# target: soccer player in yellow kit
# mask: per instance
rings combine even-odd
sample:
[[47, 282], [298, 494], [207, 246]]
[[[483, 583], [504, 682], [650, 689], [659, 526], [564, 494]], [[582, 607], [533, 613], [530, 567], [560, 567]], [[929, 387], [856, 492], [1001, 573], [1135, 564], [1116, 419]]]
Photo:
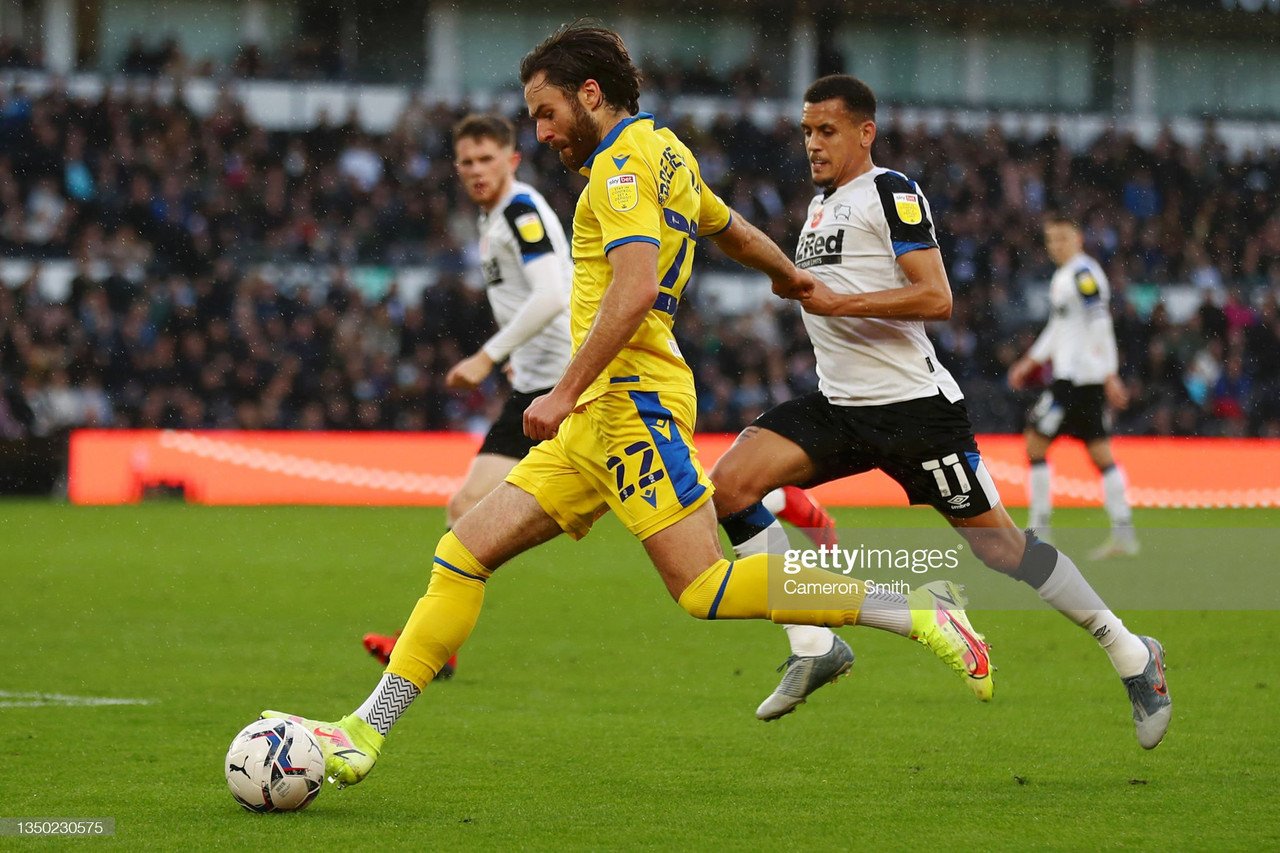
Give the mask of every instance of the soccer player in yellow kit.
[[[589, 178], [575, 210], [572, 241], [574, 272], [570, 311], [574, 356], [558, 384], [528, 407], [523, 418], [527, 436], [541, 441], [494, 490], [447, 532], [436, 548], [429, 585], [406, 624], [378, 686], [359, 709], [333, 724], [296, 717], [315, 733], [325, 754], [327, 777], [343, 785], [360, 782], [372, 768], [391, 726], [469, 636], [478, 618], [488, 578], [508, 559], [564, 533], [580, 539], [603, 513], [612, 509], [643, 545], [672, 595], [687, 612], [699, 619], [768, 619], [781, 624], [855, 625], [867, 596], [855, 583], [824, 599], [824, 609], [776, 609], [770, 599], [770, 573], [778, 581], [784, 568], [775, 557], [763, 553], [730, 562], [722, 555], [711, 488], [692, 443], [696, 405], [693, 377], [672, 335], [673, 319], [691, 272], [696, 238], [711, 237], [732, 259], [768, 274], [776, 294], [796, 299], [810, 294], [815, 280], [702, 184], [696, 159], [685, 145], [638, 108], [639, 76], [619, 35], [605, 28], [578, 23], [563, 26], [525, 57], [520, 69], [526, 102], [540, 141], [558, 150], [562, 163]], [[941, 625], [928, 645], [945, 660], [970, 650]], [[800, 583], [827, 584], [840, 577], [819, 569], [788, 565], [785, 577]], [[954, 613], [971, 630], [961, 609]], [[268, 710], [263, 716], [292, 716]]]

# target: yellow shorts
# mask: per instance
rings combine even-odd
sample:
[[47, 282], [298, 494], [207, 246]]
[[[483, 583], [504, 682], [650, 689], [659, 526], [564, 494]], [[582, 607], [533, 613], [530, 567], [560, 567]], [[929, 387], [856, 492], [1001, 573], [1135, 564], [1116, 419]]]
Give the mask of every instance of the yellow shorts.
[[539, 443], [506, 477], [506, 481], [531, 494], [564, 531], [577, 540], [585, 536], [596, 519], [611, 508], [633, 535], [642, 540], [691, 514], [710, 498], [714, 488], [699, 463], [691, 440], [696, 414], [696, 398], [691, 394], [664, 391], [608, 391], [568, 417], [561, 425], [555, 438]]

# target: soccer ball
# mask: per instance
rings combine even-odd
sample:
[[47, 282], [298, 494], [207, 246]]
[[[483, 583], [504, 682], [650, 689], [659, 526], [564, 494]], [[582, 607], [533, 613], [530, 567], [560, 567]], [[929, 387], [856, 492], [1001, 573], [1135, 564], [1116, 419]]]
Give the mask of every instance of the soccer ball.
[[304, 809], [320, 792], [324, 777], [325, 762], [320, 746], [310, 731], [299, 723], [283, 719], [260, 719], [247, 726], [236, 735], [229, 748], [224, 765], [227, 783], [234, 798], [243, 808], [256, 812], [290, 811]]

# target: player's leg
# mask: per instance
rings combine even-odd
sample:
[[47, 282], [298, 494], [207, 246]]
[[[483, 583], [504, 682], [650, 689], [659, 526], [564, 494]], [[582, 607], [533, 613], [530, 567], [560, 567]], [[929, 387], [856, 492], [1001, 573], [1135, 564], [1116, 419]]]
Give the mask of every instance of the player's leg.
[[951, 524], [968, 542], [974, 554], [988, 566], [1026, 583], [1036, 590], [1042, 599], [1071, 621], [1090, 633], [1105, 651], [1129, 692], [1139, 741], [1144, 748], [1152, 748], [1160, 742], [1169, 723], [1171, 707], [1163, 671], [1163, 649], [1155, 639], [1133, 634], [1118, 616], [1110, 611], [1070, 558], [1053, 546], [1018, 528], [1002, 506], [998, 503], [980, 514], [966, 518], [944, 513]]
[[[817, 474], [813, 461], [798, 444], [770, 429], [752, 425], [743, 430], [709, 473], [716, 490], [715, 503], [716, 512], [737, 557], [761, 553], [783, 553], [790, 548], [787, 535], [765, 503], [765, 498], [785, 487], [814, 480]], [[799, 659], [826, 655], [839, 645], [833, 632], [825, 628], [803, 625], [785, 626], [793, 655]]]
[[[765, 619], [784, 624], [806, 624], [836, 627], [859, 624], [859, 616], [867, 600], [866, 585], [823, 570], [791, 565], [784, 567], [778, 555], [752, 555], [732, 562], [717, 555], [714, 512], [703, 506], [644, 539], [645, 547], [672, 595], [687, 612], [700, 619]], [[925, 610], [929, 618], [944, 618], [951, 634], [968, 633], [968, 643], [953, 642], [951, 638], [917, 638], [971, 680], [975, 694], [989, 700], [991, 683], [985, 649], [967, 621], [958, 587], [950, 582], [937, 582], [921, 588], [928, 598]], [[980, 675], [974, 675], [968, 662], [950, 660], [973, 648], [975, 642], [982, 653]], [[811, 590], [822, 590], [816, 606], [812, 597], [803, 605], [787, 607], [788, 597]], [[715, 557], [705, 570], [698, 571], [698, 566]]]
[[[868, 413], [857, 408], [834, 406], [819, 392], [784, 403], [766, 413], [738, 439], [717, 465], [712, 476], [717, 486], [717, 510], [732, 541], [743, 540], [748, 546], [765, 538], [746, 538], [768, 518], [751, 500], [781, 482], [804, 484], [822, 482], [870, 470], [876, 463], [873, 448], [867, 444], [861, 429]], [[855, 623], [919, 640], [964, 677], [979, 699], [990, 699], [991, 683], [985, 648], [978, 636], [971, 640], [956, 632], [921, 626], [925, 617], [956, 611], [958, 620], [966, 619], [957, 597], [940, 611], [930, 589], [924, 589], [914, 604], [903, 594], [887, 591], [887, 585], [868, 594]], [[797, 690], [800, 668], [823, 662], [812, 658], [822, 647], [837, 653], [842, 646], [806, 627], [787, 628], [793, 651], [780, 686], [756, 711], [762, 719], [772, 719], [792, 710], [806, 694]], [[809, 680], [804, 683], [809, 692], [826, 682]], [[780, 528], [769, 535], [771, 542], [782, 533]], [[814, 646], [803, 646], [812, 636]], [[897, 424], [890, 432], [899, 432]]]
[[838, 545], [836, 521], [825, 508], [810, 492], [793, 485], [785, 485], [768, 491], [761, 499], [761, 504], [779, 520], [787, 523], [798, 529], [816, 546], [834, 547]]
[[518, 462], [520, 458], [492, 453], [479, 453], [473, 459], [463, 484], [449, 500], [446, 510], [446, 522], [451, 530], [463, 516], [501, 483]]
[[393, 651], [389, 665], [373, 692], [355, 712], [332, 724], [267, 710], [262, 716], [285, 716], [300, 720], [315, 733], [325, 755], [327, 777], [343, 785], [359, 783], [371, 770], [388, 731], [471, 633], [482, 605], [486, 583], [494, 570], [513, 557], [566, 531], [578, 538], [589, 529], [601, 503], [592, 493], [592, 486], [566, 461], [563, 442], [573, 442], [577, 433], [567, 420], [555, 442], [545, 442], [518, 464], [509, 477], [460, 520], [455, 529], [446, 533], [437, 546], [427, 592], [417, 603]]
[[[462, 486], [449, 500], [446, 511], [447, 528], [451, 530], [465, 514], [501, 483], [514, 466], [519, 462], [518, 458], [492, 453], [479, 453], [473, 460]], [[390, 661], [390, 657], [399, 635], [387, 635], [368, 633], [363, 638], [363, 646], [385, 667]], [[455, 673], [456, 657], [446, 662], [436, 675], [436, 679], [448, 679]]]
[[1051, 536], [1052, 499], [1051, 492], [1051, 470], [1046, 457], [1053, 439], [1029, 427], [1024, 433], [1029, 464], [1028, 489], [1029, 506], [1028, 525], [1043, 541], [1049, 541]]
[[[446, 510], [446, 529], [450, 529], [474, 506], [499, 484], [516, 464], [528, 454], [537, 443], [523, 434], [523, 412], [534, 398], [546, 391], [527, 392], [514, 392], [509, 395], [500, 413], [491, 426], [473, 460], [462, 486], [449, 500]], [[363, 636], [363, 645], [384, 667], [388, 664], [398, 636], [370, 633]], [[441, 667], [436, 676], [437, 680], [450, 678], [454, 674], [457, 658], [452, 658]]]
[[1051, 494], [1051, 471], [1046, 459], [1046, 453], [1051, 443], [1063, 431], [1063, 424], [1072, 401], [1070, 395], [1072, 387], [1069, 382], [1055, 381], [1051, 387], [1044, 390], [1025, 417], [1025, 434], [1029, 461], [1028, 493], [1029, 499], [1028, 527], [1033, 530], [1046, 542], [1051, 538], [1052, 499]]
[[[763, 618], [779, 622], [834, 626], [854, 624], [864, 597], [856, 585], [831, 597], [829, 608], [786, 610], [771, 606], [768, 586], [771, 560], [781, 573], [781, 557], [758, 553], [735, 561], [724, 559], [716, 530], [717, 518], [710, 499], [714, 488], [698, 462], [696, 449], [690, 442], [697, 403], [692, 394], [631, 391], [605, 394], [588, 405], [584, 413], [596, 427], [574, 450], [576, 464], [596, 482], [601, 496], [631, 533], [641, 540], [673, 597], [689, 612], [701, 618]], [[799, 581], [831, 582], [834, 576], [830, 572], [798, 568], [786, 576]]]
[[1133, 528], [1132, 511], [1127, 496], [1127, 482], [1124, 472], [1114, 459], [1109, 437], [1103, 436], [1087, 441], [1086, 446], [1090, 456], [1101, 475], [1103, 484], [1104, 505], [1110, 520], [1110, 533], [1108, 539], [1089, 555], [1094, 559], [1103, 559], [1120, 556], [1136, 556], [1139, 552], [1139, 545]]
[[[719, 520], [738, 558], [760, 553], [782, 553], [789, 549], [787, 536], [768, 505], [769, 499], [788, 489], [805, 494], [792, 484], [811, 482], [818, 475], [813, 462], [799, 445], [771, 430], [754, 425], [745, 428], [709, 475], [716, 487], [715, 503]], [[848, 673], [855, 657], [849, 645], [827, 627], [793, 624], [784, 626], [791, 652], [779, 669], [783, 674], [775, 689], [756, 709], [757, 718], [768, 722], [792, 712], [816, 690]]]
[[[850, 588], [833, 594], [826, 608], [786, 610], [773, 605], [770, 593], [770, 577], [783, 578], [782, 556], [767, 554], [758, 554], [731, 561], [720, 554], [715, 515], [709, 502], [703, 502], [686, 515], [654, 532], [643, 540], [644, 546], [673, 598], [690, 614], [702, 619], [767, 619], [782, 624], [795, 623], [836, 627], [855, 624], [866, 597], [857, 584], [846, 584]], [[833, 575], [822, 570], [800, 568], [784, 575], [800, 583], [830, 583]]]

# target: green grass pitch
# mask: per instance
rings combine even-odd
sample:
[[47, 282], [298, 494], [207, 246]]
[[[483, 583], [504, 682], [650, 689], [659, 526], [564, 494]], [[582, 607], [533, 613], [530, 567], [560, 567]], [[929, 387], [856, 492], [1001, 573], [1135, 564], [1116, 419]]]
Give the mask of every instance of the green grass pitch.
[[[1059, 848], [1276, 848], [1280, 843], [1276, 803], [1280, 617], [1274, 610], [1123, 612], [1130, 625], [1165, 642], [1176, 715], [1166, 743], [1150, 754], [1137, 747], [1121, 682], [1089, 637], [1045, 609], [973, 611], [974, 623], [992, 640], [998, 669], [995, 701], [985, 706], [923, 648], [876, 631], [844, 630], [859, 657], [851, 677], [820, 692], [796, 714], [766, 726], [752, 717], [787, 652], [781, 630], [762, 623], [699, 624], [670, 601], [639, 546], [610, 518], [583, 542], [556, 541], [500, 570], [454, 681], [431, 686], [393, 733], [376, 771], [360, 787], [326, 789], [306, 813], [260, 816], [241, 811], [225, 789], [221, 760], [232, 735], [267, 706], [333, 719], [357, 706], [380, 672], [358, 643], [364, 631], [399, 627], [422, 590], [443, 519], [440, 511], [324, 508], [74, 507], [44, 503], [0, 503], [0, 692], [0, 817], [114, 817], [117, 835], [95, 845], [179, 849], [451, 849], [475, 847], [544, 849]], [[1138, 512], [1139, 526], [1280, 527], [1280, 511]], [[13, 707], [13, 693], [150, 699], [148, 705]], [[893, 526], [935, 522], [925, 510], [841, 510], [842, 525]], [[1275, 553], [1233, 554], [1229, 558], [1274, 566]], [[1098, 512], [1058, 516], [1096, 522]]]

